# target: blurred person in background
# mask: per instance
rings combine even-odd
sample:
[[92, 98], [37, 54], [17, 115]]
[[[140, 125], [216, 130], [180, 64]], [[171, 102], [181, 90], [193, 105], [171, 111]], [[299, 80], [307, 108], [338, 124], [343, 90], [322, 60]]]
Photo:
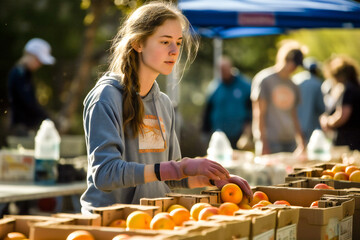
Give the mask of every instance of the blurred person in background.
[[220, 61], [221, 79], [216, 81], [217, 85], [214, 90], [210, 94], [206, 103], [203, 119], [202, 130], [205, 134], [207, 139], [209, 139], [212, 133], [218, 130], [220, 130], [224, 132], [230, 141], [232, 148], [235, 150], [237, 142], [242, 135], [247, 136], [248, 139], [251, 139], [251, 121], [252, 119], [250, 94], [251, 90], [250, 82], [235, 69], [230, 58], [226, 56], [223, 56]]
[[321, 79], [317, 61], [313, 58], [307, 58], [302, 62], [305, 62], [303, 66], [305, 70], [294, 75], [293, 78], [293, 82], [298, 86], [300, 90], [301, 100], [298, 106], [298, 115], [302, 133], [305, 139], [306, 143], [308, 143], [312, 133], [315, 129], [321, 129], [319, 119], [320, 115], [325, 112], [325, 107], [324, 103], [323, 96], [321, 89], [322, 80]]
[[[9, 134], [14, 136], [29, 137], [35, 136], [35, 134], [43, 120], [49, 118], [49, 116], [43, 107], [39, 103], [36, 97], [36, 92], [33, 78], [33, 74], [44, 65], [52, 65], [55, 63], [55, 59], [51, 54], [51, 45], [46, 41], [39, 38], [33, 38], [26, 43], [23, 54], [17, 63], [11, 69], [8, 76], [8, 95], [10, 106], [10, 112], [11, 114]], [[31, 201], [19, 201], [13, 206], [15, 207], [14, 211], [18, 214], [29, 214], [29, 210], [31, 205]], [[3, 204], [2, 214], [9, 213], [8, 204]]]
[[345, 56], [336, 56], [329, 59], [326, 63], [324, 69], [324, 75], [332, 81], [332, 86], [329, 92], [330, 96], [334, 99], [334, 106], [331, 112], [321, 115], [320, 120], [321, 127], [325, 131], [334, 130], [336, 134], [334, 140], [334, 144], [339, 146], [346, 145], [352, 150], [360, 150], [360, 95], [359, 72], [359, 66], [352, 58]]
[[27, 42], [24, 49], [24, 53], [20, 59], [10, 71], [8, 78], [8, 94], [11, 112], [10, 129], [10, 135], [27, 136], [30, 131], [37, 131], [42, 121], [49, 117], [45, 110], [39, 103], [36, 97], [33, 79], [33, 74], [44, 65], [51, 65], [55, 63], [55, 59], [51, 54], [51, 46], [45, 40], [38, 38], [33, 38]]
[[255, 150], [257, 155], [281, 152], [295, 152], [296, 156], [305, 152], [305, 141], [302, 134], [297, 114], [297, 107], [300, 101], [300, 94], [299, 89], [291, 80], [291, 76], [298, 67], [303, 65], [303, 48], [298, 42], [288, 40], [283, 42], [277, 53], [275, 65], [259, 72], [254, 78], [252, 84], [251, 99], [253, 103], [253, 134], [255, 141]]

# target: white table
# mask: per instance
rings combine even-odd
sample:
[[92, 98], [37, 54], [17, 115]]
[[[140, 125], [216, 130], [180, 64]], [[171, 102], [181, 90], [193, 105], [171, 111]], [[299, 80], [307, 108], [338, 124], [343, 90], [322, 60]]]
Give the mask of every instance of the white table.
[[61, 196], [71, 195], [78, 194], [82, 194], [85, 190], [87, 186], [86, 180], [83, 181], [67, 183], [61, 183], [53, 185], [39, 185], [32, 182], [4, 182], [0, 181], [0, 203], [17, 202], [15, 201], [31, 200]]

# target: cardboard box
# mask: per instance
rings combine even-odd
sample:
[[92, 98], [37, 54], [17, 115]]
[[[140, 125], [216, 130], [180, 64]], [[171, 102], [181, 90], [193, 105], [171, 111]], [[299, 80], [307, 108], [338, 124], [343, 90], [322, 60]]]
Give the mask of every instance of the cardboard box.
[[283, 205], [269, 205], [265, 208], [271, 209], [276, 212], [276, 217], [275, 238], [277, 240], [292, 239], [296, 239], [297, 233], [297, 226], [299, 219], [300, 208], [298, 207], [294, 207]]
[[130, 204], [115, 204], [111, 206], [95, 208], [93, 212], [94, 213], [100, 215], [101, 219], [101, 226], [107, 226], [113, 221], [117, 219], [126, 219], [129, 214], [135, 211], [139, 210], [145, 212], [147, 212], [152, 217], [155, 215], [159, 208], [160, 207], [154, 206], [145, 206]]
[[[126, 234], [134, 238], [141, 239], [153, 239], [176, 240], [180, 239], [207, 240], [214, 240], [221, 239], [222, 231], [221, 231], [224, 227], [220, 224], [216, 224], [205, 222], [206, 221], [200, 222], [193, 221], [193, 223], [188, 223], [187, 226], [179, 229], [171, 230], [126, 230], [121, 228], [101, 226], [79, 225], [75, 225], [76, 220], [72, 219], [60, 218], [60, 221], [51, 221], [34, 224], [31, 228], [30, 233], [31, 239], [42, 240], [49, 239], [50, 235], [52, 240], [64, 240], [72, 232], [76, 230], [84, 230], [88, 231], [97, 239], [106, 240], [110, 240], [118, 234]], [[143, 206], [142, 210], [147, 209], [150, 207]], [[125, 211], [130, 211], [126, 206]], [[136, 209], [140, 211], [140, 208]]]
[[66, 239], [68, 235], [74, 231], [79, 230], [85, 230], [91, 233], [95, 239], [108, 240], [112, 240], [116, 236], [120, 234], [126, 234], [132, 237], [139, 237], [136, 239], [140, 239], [165, 240], [171, 240], [177, 238], [171, 236], [171, 232], [169, 235], [164, 234], [154, 231], [135, 230], [127, 231], [123, 229], [117, 228], [104, 227], [94, 226], [72, 225], [60, 225], [53, 222], [52, 223], [40, 224], [34, 224], [31, 229], [30, 238], [32, 240], [49, 240], [47, 239], [56, 240], [62, 240]]
[[98, 214], [86, 215], [80, 214], [62, 213], [55, 213], [57, 214], [53, 214], [50, 216], [57, 218], [62, 218], [71, 219], [74, 221], [74, 225], [78, 225], [97, 226], [101, 226], [101, 216]]
[[217, 240], [222, 239], [226, 240], [224, 233], [225, 233], [225, 224], [216, 222], [204, 221], [188, 221], [184, 223], [184, 227], [183, 231], [185, 231], [185, 233], [180, 232], [176, 233], [176, 238], [179, 240]]
[[22, 149], [23, 150], [17, 150], [0, 150], [0, 181], [33, 181], [34, 179], [35, 166], [34, 151]]
[[345, 201], [341, 205], [327, 208], [309, 208], [310, 204], [314, 201], [320, 200], [324, 194], [336, 194], [336, 190], [305, 189], [301, 188], [270, 187], [267, 187], [257, 187], [252, 190], [255, 191], [263, 191], [269, 197], [269, 201], [273, 202], [277, 200], [286, 200], [293, 206], [300, 206], [299, 211], [299, 219], [297, 231], [297, 237], [299, 240], [304, 239], [330, 239], [339, 237], [339, 229], [342, 221], [348, 217], [352, 218], [355, 208], [355, 200], [350, 198]]
[[[3, 239], [6, 235], [7, 233], [12, 232], [18, 232], [22, 233], [26, 236], [29, 236], [30, 232], [30, 228], [31, 228], [33, 224], [41, 222], [56, 221], [54, 222], [59, 221], [59, 219], [52, 217], [41, 216], [19, 215], [5, 215], [4, 218], [0, 219], [0, 239]], [[69, 221], [69, 218], [65, 220]]]
[[255, 209], [251, 210], [240, 210], [236, 212], [235, 211], [235, 216], [241, 216], [251, 221], [250, 234], [250, 239], [257, 240], [270, 240], [275, 239], [276, 216], [276, 211], [274, 211], [270, 209]]
[[245, 218], [242, 216], [232, 216], [218, 215], [214, 215], [210, 217], [209, 216], [208, 221], [216, 222], [217, 223], [224, 224], [224, 231], [222, 231], [222, 238], [220, 238], [226, 240], [229, 239], [229, 240], [236, 239], [250, 239], [251, 219], [249, 218]]
[[296, 180], [306, 179], [317, 180], [319, 184], [320, 183], [325, 183], [329, 185], [329, 186], [333, 186], [335, 189], [354, 188], [360, 188], [360, 183], [358, 182], [353, 182], [344, 180], [322, 179], [321, 180], [322, 172], [325, 170], [330, 170], [337, 164], [335, 163], [322, 163], [320, 164], [316, 164], [312, 166], [304, 168], [296, 168], [294, 169], [294, 173], [288, 174], [289, 175], [285, 178], [285, 182], [292, 182]]
[[196, 203], [203, 202], [213, 204], [217, 204], [217, 197], [213, 196], [214, 195], [198, 194], [189, 194], [169, 193], [171, 194], [167, 194], [167, 197], [159, 198], [144, 198], [140, 199], [140, 205], [149, 206], [155, 206], [159, 209], [155, 212], [156, 214], [160, 212], [166, 212], [168, 208], [172, 205], [177, 204], [179, 204], [190, 210], [192, 206]]
[[[353, 217], [352, 222], [353, 220], [353, 235], [354, 239], [360, 239], [360, 226], [360, 213], [360, 188], [348, 188], [350, 189], [346, 189], [328, 190], [332, 192], [330, 192], [326, 194], [336, 195], [340, 195], [349, 198], [353, 198], [355, 201], [355, 208]], [[322, 182], [323, 183], [327, 183], [318, 179], [300, 179], [302, 180], [297, 180], [295, 181], [282, 184], [284, 186], [299, 188], [312, 188], [318, 183]]]

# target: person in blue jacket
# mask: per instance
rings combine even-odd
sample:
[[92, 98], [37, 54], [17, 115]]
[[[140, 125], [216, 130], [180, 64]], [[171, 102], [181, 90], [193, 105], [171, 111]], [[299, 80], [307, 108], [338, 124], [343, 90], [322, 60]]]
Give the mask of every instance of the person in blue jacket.
[[233, 65], [229, 57], [223, 56], [220, 62], [221, 76], [221, 80], [217, 80], [217, 86], [211, 93], [208, 98], [204, 113], [202, 131], [210, 135], [215, 131], [220, 130], [224, 132], [228, 138], [233, 148], [235, 149], [238, 141], [243, 134], [251, 135], [252, 106], [250, 97], [251, 89], [251, 84], [245, 77], [240, 74], [234, 72]]
[[168, 96], [161, 92], [156, 80], [159, 74], [170, 74], [176, 64], [183, 49], [188, 50], [188, 58], [195, 55], [198, 43], [192, 40], [188, 21], [178, 9], [168, 3], [150, 2], [134, 11], [123, 24], [118, 33], [113, 40], [112, 53], [110, 60], [109, 71], [103, 75], [84, 100], [83, 122], [84, 126], [88, 159], [87, 188], [81, 198], [82, 214], [91, 214], [96, 207], [102, 207], [112, 205], [116, 203], [139, 204], [141, 198], [150, 198], [163, 197], [174, 187], [194, 188], [214, 185], [221, 187], [227, 183], [232, 182], [240, 186], [246, 196], [252, 197], [251, 191], [247, 181], [237, 176], [230, 176], [227, 170], [218, 163], [204, 158], [182, 158], [177, 137], [175, 131], [175, 118], [174, 109]]

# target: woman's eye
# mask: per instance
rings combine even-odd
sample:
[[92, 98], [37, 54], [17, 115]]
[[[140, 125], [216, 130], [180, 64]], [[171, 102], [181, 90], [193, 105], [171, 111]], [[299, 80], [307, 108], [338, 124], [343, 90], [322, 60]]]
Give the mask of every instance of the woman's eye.
[[161, 43], [165, 45], [166, 45], [170, 42], [166, 41], [162, 41]]
[[177, 45], [177, 46], [181, 46], [182, 44], [182, 42], [178, 42]]

